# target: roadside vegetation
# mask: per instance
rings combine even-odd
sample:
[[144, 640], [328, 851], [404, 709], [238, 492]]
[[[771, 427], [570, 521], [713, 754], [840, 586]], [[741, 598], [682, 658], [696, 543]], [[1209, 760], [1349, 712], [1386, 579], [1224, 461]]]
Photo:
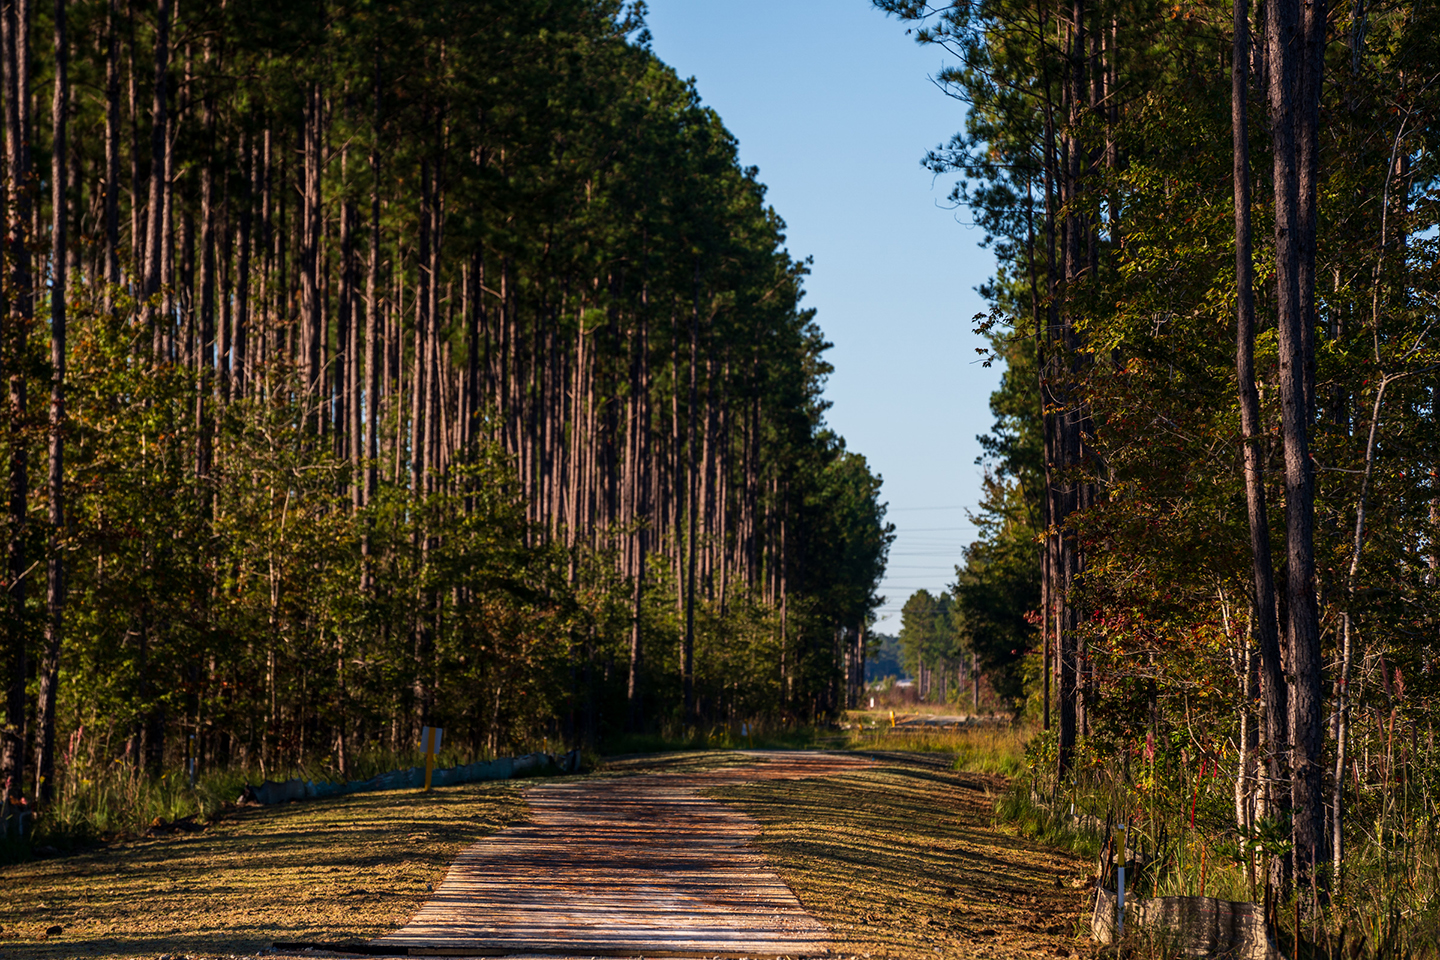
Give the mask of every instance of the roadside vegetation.
[[[116, 762], [93, 770], [77, 772], [73, 779], [67, 777], [58, 796], [24, 843], [12, 837], [0, 842], [0, 863], [24, 860], [34, 856], [73, 851], [136, 838], [178, 822], [204, 826], [235, 812], [245, 785], [260, 785], [267, 777], [259, 769], [235, 767], [198, 771], [193, 782], [180, 771], [152, 776], [130, 763]], [[425, 766], [424, 755], [417, 750], [391, 751], [372, 749], [353, 757], [347, 778], [331, 763], [316, 762], [269, 770], [270, 778], [281, 781], [294, 778], [317, 781], [362, 780], [394, 770]], [[448, 746], [436, 756], [436, 769], [472, 761], [468, 752]]]
[[470, 760], [746, 719], [811, 724], [831, 719], [859, 686], [860, 648], [890, 539], [878, 476], [825, 422], [826, 341], [813, 310], [801, 307], [807, 267], [723, 121], [650, 48], [641, 4], [591, 0], [538, 3], [296, 2], [276, 11], [251, 0], [130, 5], [74, 0], [17, 6], [0, 50], [17, 102], [37, 105], [0, 118], [6, 156], [0, 360], [10, 392], [0, 419], [0, 458], [10, 491], [0, 524], [9, 587], [0, 594], [0, 812], [36, 814], [34, 844], [57, 847], [214, 810], [247, 779], [358, 778], [412, 749], [425, 725]]
[[[1401, 776], [1389, 787], [1363, 799], [1353, 827], [1357, 840], [1344, 862], [1327, 871], [1323, 909], [1317, 891], [1304, 889], [1277, 897], [1266, 872], [1268, 858], [1285, 855], [1290, 843], [1285, 819], [1262, 820], [1251, 833], [1236, 827], [1236, 786], [1214, 759], [1179, 748], [1134, 756], [1129, 767], [1111, 762], [1101, 751], [1085, 748], [1068, 781], [1057, 784], [1054, 772], [1054, 736], [1041, 733], [1028, 742], [1024, 773], [1017, 777], [996, 804], [998, 819], [1036, 840], [1083, 855], [1097, 870], [1097, 879], [1114, 890], [1117, 866], [1128, 847], [1127, 897], [1202, 896], [1265, 905], [1271, 934], [1286, 956], [1309, 958], [1431, 958], [1440, 956], [1440, 843], [1424, 778]], [[1174, 954], [1158, 931], [1131, 930], [1129, 943], [1145, 956], [1168, 957]]]
[[[394, 791], [269, 807], [219, 810], [209, 820], [181, 819], [105, 845], [10, 865], [0, 897], [0, 948], [43, 960], [158, 954], [223, 955], [259, 952], [277, 940], [335, 943], [372, 938], [401, 926], [430, 893], [460, 849], [525, 814], [517, 784], [487, 784], [420, 792]], [[843, 777], [757, 783], [714, 791], [715, 798], [745, 811], [762, 823], [761, 849], [807, 907], [833, 930], [843, 956], [964, 957], [981, 948], [998, 957], [1087, 950], [1082, 929], [1090, 861], [995, 825], [994, 807], [1007, 781], [959, 758], [968, 754], [982, 767], [998, 766], [1017, 743], [1001, 730], [976, 728], [932, 734], [925, 751], [859, 748], [878, 765]], [[709, 749], [623, 756], [603, 760], [594, 775], [690, 774], [754, 763], [754, 758], [712, 745]], [[809, 730], [811, 740], [837, 732]]]
[[1017, 710], [1043, 730], [1004, 810], [1036, 831], [1112, 861], [1128, 836], [1138, 893], [1210, 894], [1267, 904], [1272, 931], [1289, 957], [1427, 957], [1440, 953], [1435, 806], [1440, 789], [1437, 568], [1440, 564], [1438, 265], [1440, 8], [1432, 3], [1163, 2], [1159, 0], [990, 0], [971, 4], [874, 0], [945, 64], [933, 79], [965, 106], [952, 139], [922, 155], [983, 232], [998, 264], [976, 323], [1003, 378], [991, 401], [995, 426], [981, 439], [987, 476], [976, 541], [956, 558], [956, 579], [943, 594], [909, 597], [899, 635], [915, 685], [946, 701], [976, 662]]
[[[762, 824], [759, 846], [805, 907], [831, 929], [840, 955], [904, 958], [989, 956], [1014, 957], [1089, 955], [1095, 951], [1088, 934], [1092, 860], [996, 824], [995, 805], [1005, 793], [1007, 780], [990, 772], [969, 772], [952, 749], [911, 754], [879, 753], [879, 766], [844, 776], [810, 780], [771, 781], [713, 791], [711, 795], [746, 812]], [[967, 740], [980, 740], [961, 756], [983, 757], [980, 767], [1003, 765], [1007, 750], [985, 733], [951, 733], [952, 747]]]

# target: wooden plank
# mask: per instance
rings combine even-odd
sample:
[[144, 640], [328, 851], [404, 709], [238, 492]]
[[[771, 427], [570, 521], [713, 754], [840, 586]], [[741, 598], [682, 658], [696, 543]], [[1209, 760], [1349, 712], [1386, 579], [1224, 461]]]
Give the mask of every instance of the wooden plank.
[[760, 831], [751, 818], [696, 794], [707, 787], [764, 779], [835, 774], [869, 764], [861, 759], [809, 753], [755, 754], [757, 764], [695, 774], [642, 776], [539, 785], [525, 790], [532, 817], [464, 850], [434, 895], [405, 927], [370, 943], [370, 947], [415, 956], [529, 954], [589, 956], [823, 956], [828, 954], [828, 932], [804, 908], [748, 841]]

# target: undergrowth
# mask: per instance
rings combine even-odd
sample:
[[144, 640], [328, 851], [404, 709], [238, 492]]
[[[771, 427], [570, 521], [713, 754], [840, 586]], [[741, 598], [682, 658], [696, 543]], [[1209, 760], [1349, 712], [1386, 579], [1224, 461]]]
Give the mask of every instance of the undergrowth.
[[[184, 769], [148, 774], [127, 759], [105, 764], [87, 765], [79, 759], [62, 768], [57, 798], [41, 811], [24, 841], [12, 837], [0, 839], [0, 863], [27, 859], [37, 847], [68, 851], [101, 842], [140, 835], [151, 829], [185, 821], [207, 822], [240, 799], [244, 786], [296, 778], [318, 782], [366, 780], [383, 773], [424, 765], [424, 754], [418, 750], [396, 751], [373, 749], [352, 753], [342, 774], [333, 756], [281, 768], [256, 766], [197, 771], [193, 781]], [[478, 759], [446, 746], [436, 757], [437, 770]]]
[[[1270, 935], [1283, 955], [1294, 960], [1435, 960], [1440, 957], [1440, 825], [1420, 784], [1379, 797], [1359, 792], [1350, 799], [1345, 826], [1348, 847], [1343, 861], [1317, 877], [1317, 882], [1279, 889], [1266, 886], [1269, 864], [1289, 853], [1289, 823], [1281, 818], [1262, 818], [1248, 829], [1236, 826], [1234, 782], [1212, 760], [1197, 760], [1183, 750], [1136, 751], [1133, 756], [1103, 757], [1082, 741], [1067, 779], [1057, 781], [1054, 734], [1036, 732], [1026, 745], [1023, 768], [996, 803], [997, 818], [1027, 837], [1090, 858], [1096, 881], [1114, 889], [1117, 865], [1127, 862], [1126, 898], [1203, 896], [1264, 905]], [[1127, 956], [1165, 958], [1178, 955], [1161, 930], [1127, 930], [1124, 951]]]
[[703, 750], [728, 750], [819, 749], [882, 753], [891, 752], [951, 755], [952, 770], [1016, 777], [1026, 771], [1025, 746], [1030, 733], [1026, 727], [1003, 720], [986, 719], [946, 728], [904, 725], [905, 715], [893, 716], [886, 710], [851, 710], [838, 724], [809, 725], [763, 720], [704, 725], [667, 725], [660, 732], [619, 735], [604, 742], [601, 752], [604, 756]]
[[802, 724], [780, 720], [758, 720], [703, 724], [666, 723], [656, 732], [618, 734], [605, 740], [600, 749], [602, 755], [611, 757], [634, 754], [705, 750], [784, 749], [802, 749], [843, 748], [847, 745], [845, 733], [839, 727]]

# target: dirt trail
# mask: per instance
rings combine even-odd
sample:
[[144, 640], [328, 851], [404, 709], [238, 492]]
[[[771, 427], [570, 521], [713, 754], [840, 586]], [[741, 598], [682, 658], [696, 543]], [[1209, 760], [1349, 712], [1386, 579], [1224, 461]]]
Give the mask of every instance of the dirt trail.
[[376, 947], [411, 952], [465, 950], [578, 955], [816, 956], [828, 953], [830, 934], [804, 908], [752, 843], [761, 826], [749, 816], [698, 795], [703, 790], [767, 780], [824, 777], [868, 768], [866, 759], [789, 751], [754, 756], [752, 764], [693, 773], [657, 774], [534, 786], [524, 792], [532, 812], [529, 820], [474, 844], [459, 857], [434, 895], [404, 928], [371, 942]]
[[675, 758], [676, 772], [540, 785], [525, 790], [531, 818], [469, 847], [409, 925], [371, 943], [398, 952], [445, 948], [579, 956], [780, 956], [1036, 958], [1094, 953], [1094, 946], [1077, 933], [1088, 865], [1077, 857], [1022, 838], [992, 823], [994, 798], [1005, 786], [1000, 777], [953, 773], [945, 757], [908, 755], [865, 757], [792, 752], [725, 755], [715, 761], [738, 765], [700, 771], [687, 766], [698, 758]]
[[[442, 883], [463, 855], [530, 829], [554, 862], [516, 861], [538, 875], [511, 874], [509, 893], [533, 895], [529, 912], [516, 908], [508, 928], [514, 944], [556, 925], [568, 936], [609, 903], [592, 897], [558, 922], [547, 888], [571, 861], [596, 874], [626, 866], [615, 845], [584, 847], [526, 821], [579, 806], [578, 815], [608, 820], [615, 839], [650, 838], [653, 883], [632, 885], [630, 901], [643, 901], [639, 934], [654, 936], [678, 903], [706, 931], [707, 955], [730, 951], [718, 938], [757, 948], [761, 934], [797, 953], [818, 942], [840, 956], [921, 960], [979, 957], [1053, 957], [1095, 950], [1076, 934], [1084, 891], [1075, 888], [1091, 865], [993, 825], [994, 798], [1004, 785], [1000, 778], [953, 772], [947, 754], [872, 754], [874, 764], [845, 755], [696, 753], [613, 759], [585, 780], [541, 781], [358, 795], [325, 802], [238, 811], [196, 833], [165, 834], [5, 867], [0, 892], [0, 960], [229, 955], [267, 953], [274, 942], [353, 943], [392, 936], [451, 893]], [[679, 833], [653, 830], [661, 813], [688, 825]], [[594, 943], [578, 956], [631, 951]], [[481, 875], [491, 897], [505, 892], [497, 876]], [[678, 935], [656, 956], [683, 954]]]

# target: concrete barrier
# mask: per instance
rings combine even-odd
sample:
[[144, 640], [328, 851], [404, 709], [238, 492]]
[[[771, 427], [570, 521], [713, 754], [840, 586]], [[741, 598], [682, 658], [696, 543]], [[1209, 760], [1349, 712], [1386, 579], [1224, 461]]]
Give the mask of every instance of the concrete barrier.
[[[1127, 894], [1125, 902], [1125, 929], [1164, 940], [1169, 950], [1191, 957], [1223, 957], [1232, 960], [1285, 960], [1269, 934], [1262, 906], [1254, 903], [1238, 903], [1200, 896], [1144, 898], [1132, 898]], [[1104, 945], [1116, 940], [1117, 893], [1098, 886], [1092, 922], [1092, 938]]]

